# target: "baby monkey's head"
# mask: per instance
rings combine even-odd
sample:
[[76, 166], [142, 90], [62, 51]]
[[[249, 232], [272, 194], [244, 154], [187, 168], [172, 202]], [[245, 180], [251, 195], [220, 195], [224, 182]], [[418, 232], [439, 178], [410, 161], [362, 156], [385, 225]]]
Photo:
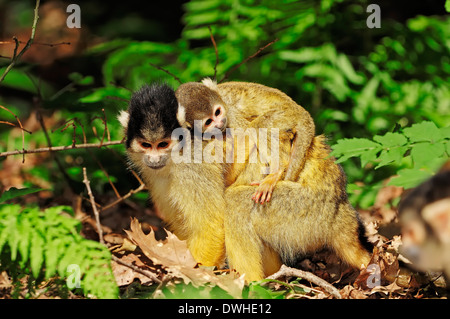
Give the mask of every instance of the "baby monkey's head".
[[180, 126], [176, 117], [178, 106], [174, 90], [169, 86], [165, 84], [154, 84], [152, 85], [145, 85], [132, 95], [129, 105], [128, 112], [122, 111], [119, 115], [119, 120], [124, 128], [126, 136], [126, 146], [129, 157], [133, 164], [142, 169], [148, 167], [154, 169], [158, 169], [165, 166], [171, 154], [171, 150], [179, 142], [171, 138], [173, 131]]
[[194, 128], [194, 121], [199, 121], [202, 133], [213, 133], [213, 130], [218, 129], [222, 131], [225, 131], [227, 124], [227, 117], [225, 103], [215, 89], [216, 85], [211, 79], [206, 79], [201, 82], [203, 83], [194, 82], [190, 82], [180, 85], [176, 91], [176, 95], [179, 105], [177, 114], [177, 118], [181, 126], [190, 130]]

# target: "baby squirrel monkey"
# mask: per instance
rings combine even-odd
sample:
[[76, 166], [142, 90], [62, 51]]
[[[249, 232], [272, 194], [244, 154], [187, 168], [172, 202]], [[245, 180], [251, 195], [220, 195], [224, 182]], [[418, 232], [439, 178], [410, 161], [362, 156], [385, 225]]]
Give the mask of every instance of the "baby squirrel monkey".
[[[290, 153], [289, 157], [280, 156], [284, 159], [278, 169], [263, 177], [261, 181], [251, 181], [251, 185], [259, 185], [252, 197], [253, 201], [262, 203], [267, 202], [271, 199], [274, 188], [279, 180], [286, 180], [295, 181], [304, 165], [306, 157], [306, 151], [310, 146], [315, 134], [315, 125], [309, 113], [284, 93], [276, 89], [255, 83], [241, 82], [228, 82], [217, 85], [212, 79], [206, 78], [201, 83], [191, 82], [180, 85], [176, 91], [176, 95], [180, 106], [177, 117], [182, 126], [192, 130], [195, 120], [201, 121], [203, 133], [208, 133], [215, 129], [219, 129], [223, 131], [228, 127], [245, 129], [252, 128], [257, 129], [261, 128], [280, 129], [280, 153]], [[231, 185], [246, 165], [235, 160], [232, 170], [227, 176], [226, 185]], [[291, 149], [291, 140], [294, 141]], [[270, 140], [266, 143], [270, 146]], [[246, 158], [250, 150], [247, 150]]]
[[[277, 185], [277, 195], [265, 205], [256, 205], [250, 198], [256, 187], [248, 184], [262, 178], [261, 169], [264, 163], [246, 163], [232, 185], [226, 188], [224, 175], [229, 169], [226, 163], [184, 163], [175, 163], [171, 155], [183, 141], [172, 138], [179, 125], [176, 116], [182, 112], [171, 88], [164, 85], [145, 86], [132, 96], [128, 112], [121, 112], [119, 119], [125, 129], [127, 153], [132, 165], [141, 175], [150, 192], [153, 202], [157, 205], [169, 227], [179, 238], [187, 240], [188, 246], [196, 261], [207, 266], [221, 266], [226, 253], [230, 267], [245, 275], [247, 281], [259, 280], [277, 271], [282, 263], [292, 263], [299, 254], [312, 253], [324, 247], [331, 247], [346, 262], [354, 267], [367, 266], [370, 259], [369, 248], [358, 213], [349, 204], [345, 190], [346, 179], [342, 170], [329, 155], [329, 149], [321, 136], [315, 137], [305, 152], [303, 167], [294, 182], [281, 180]], [[289, 158], [289, 151], [280, 155]]]
[[130, 165], [134, 169], [140, 174], [150, 193], [153, 203], [158, 207], [169, 230], [182, 240], [186, 240], [189, 249], [196, 261], [206, 266], [222, 266], [225, 257], [224, 230], [223, 222], [225, 206], [224, 198], [223, 165], [214, 163], [174, 163], [173, 154], [182, 143], [186, 142], [185, 138], [180, 141], [176, 132], [180, 127], [176, 117], [178, 106], [174, 90], [165, 84], [155, 84], [151, 86], [146, 85], [132, 95], [129, 105], [128, 112], [122, 111], [119, 115], [119, 120], [124, 128], [126, 140], [125, 144]]

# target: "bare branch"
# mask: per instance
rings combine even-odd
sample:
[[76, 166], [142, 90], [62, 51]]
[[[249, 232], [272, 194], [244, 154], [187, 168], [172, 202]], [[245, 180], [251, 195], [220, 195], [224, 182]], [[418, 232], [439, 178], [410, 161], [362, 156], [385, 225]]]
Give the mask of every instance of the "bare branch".
[[96, 221], [97, 227], [97, 231], [99, 235], [99, 239], [100, 243], [104, 244], [103, 234], [103, 230], [101, 226], [100, 221], [99, 213], [96, 206], [95, 200], [90, 187], [90, 182], [87, 177], [86, 169], [87, 168], [83, 167], [83, 175], [84, 177], [83, 182], [86, 186], [91, 203], [91, 204], [94, 214]]
[[231, 73], [232, 73], [242, 65], [244, 64], [258, 55], [265, 49], [273, 44], [279, 40], [280, 39], [276, 39], [274, 40], [262, 47], [256, 52], [252, 55], [248, 57], [241, 62], [226, 73], [225, 75], [219, 83], [223, 82], [224, 80], [228, 78]]
[[331, 295], [337, 299], [342, 299], [342, 297], [337, 289], [329, 283], [323, 279], [317, 276], [312, 273], [282, 265], [279, 271], [272, 275], [266, 278], [271, 279], [277, 279], [284, 276], [290, 276], [297, 277], [308, 280], [308, 281], [321, 287], [325, 289]]
[[161, 280], [157, 278], [157, 276], [151, 272], [140, 268], [130, 263], [123, 261], [117, 257], [113, 255], [112, 256], [112, 260], [124, 266], [128, 267], [137, 272], [149, 278], [155, 282], [159, 284], [161, 283]]
[[[71, 45], [71, 43], [69, 42], [50, 43], [34, 42], [33, 42], [32, 45], [39, 45], [53, 47], [61, 45]], [[15, 43], [15, 39], [14, 41], [0, 41], [0, 45], [3, 44], [11, 44]], [[23, 44], [27, 42], [18, 40], [19, 45], [20, 44]], [[14, 38], [18, 39], [15, 37], [13, 37], [14, 40]]]
[[142, 183], [138, 188], [130, 190], [126, 195], [122, 196], [113, 202], [101, 208], [101, 210], [102, 212], [116, 205], [132, 196], [134, 194], [138, 193], [146, 188], [145, 184]]
[[118, 145], [123, 143], [123, 140], [117, 141], [119, 140], [115, 141], [100, 143], [90, 143], [71, 145], [66, 146], [48, 147], [29, 150], [24, 149], [24, 150], [9, 151], [0, 153], [0, 157], [23, 154], [27, 154], [47, 152], [56, 151], [61, 151], [73, 149], [97, 148], [100, 148], [105, 146]]
[[13, 57], [11, 62], [5, 70], [0, 78], [0, 82], [2, 82], [6, 76], [14, 66], [16, 63], [22, 56], [30, 47], [34, 40], [36, 29], [37, 24], [39, 17], [38, 13], [40, 2], [40, 0], [36, 0], [36, 3], [34, 11], [34, 18], [32, 26], [30, 39], [27, 42], [23, 49], [17, 54], [17, 47], [19, 42], [18, 42], [17, 38], [13, 38], [16, 43], [16, 47], [14, 51]]
[[149, 62], [149, 64], [155, 68], [164, 72], [171, 76], [177, 81], [181, 84], [182, 84], [182, 82], [179, 78], [169, 71], [161, 67]]
[[208, 26], [208, 28], [210, 33], [210, 37], [215, 50], [216, 60], [214, 68], [214, 80], [218, 79], [217, 78], [217, 67], [219, 63], [219, 59], [218, 50], [213, 34], [210, 26]]

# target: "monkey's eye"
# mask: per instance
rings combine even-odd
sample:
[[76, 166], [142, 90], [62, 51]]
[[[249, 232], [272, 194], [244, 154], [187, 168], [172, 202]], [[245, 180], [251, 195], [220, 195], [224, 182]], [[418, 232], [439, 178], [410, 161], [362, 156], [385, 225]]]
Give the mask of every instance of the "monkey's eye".
[[205, 126], [209, 126], [212, 122], [212, 119], [209, 119], [205, 121]]
[[142, 142], [141, 145], [143, 148], [150, 148], [153, 146], [151, 144], [146, 142]]
[[157, 147], [160, 148], [167, 148], [169, 145], [169, 143], [167, 142], [160, 142]]
[[221, 114], [221, 108], [220, 107], [216, 109], [218, 110], [215, 111], [215, 116], [217, 116]]

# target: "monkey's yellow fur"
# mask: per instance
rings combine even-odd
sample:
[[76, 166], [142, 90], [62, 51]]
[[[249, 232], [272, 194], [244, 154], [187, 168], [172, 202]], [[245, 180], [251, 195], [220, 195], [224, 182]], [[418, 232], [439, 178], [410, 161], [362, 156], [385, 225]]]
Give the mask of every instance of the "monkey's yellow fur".
[[225, 216], [225, 238], [228, 261], [231, 268], [236, 269], [240, 274], [245, 273], [248, 281], [259, 280], [278, 270], [281, 265], [281, 259], [285, 262], [294, 261], [299, 254], [312, 253], [324, 247], [332, 248], [342, 260], [355, 267], [367, 266], [371, 256], [361, 242], [363, 229], [358, 219], [358, 215], [348, 201], [345, 191], [346, 178], [342, 170], [329, 155], [329, 148], [324, 142], [323, 136], [316, 136], [307, 153], [305, 165], [296, 182], [280, 181], [277, 185], [277, 192], [269, 203], [262, 205], [256, 204], [247, 198], [254, 192], [254, 186], [248, 186], [248, 181], [257, 178], [259, 171], [258, 164], [249, 164], [233, 185], [226, 189], [225, 194], [227, 209]]
[[[330, 151], [322, 136], [315, 137], [308, 144], [298, 130], [295, 140], [301, 144], [302, 155], [301, 168], [292, 175], [292, 181], [279, 181], [271, 201], [262, 205], [253, 201], [251, 197], [257, 187], [249, 185], [253, 181], [262, 180], [261, 168], [267, 163], [226, 164], [222, 163], [195, 163], [191, 157], [191, 163], [175, 163], [170, 158], [165, 166], [159, 169], [152, 169], [146, 166], [143, 160], [142, 148], [132, 142], [127, 150], [132, 165], [141, 175], [150, 192], [153, 202], [157, 205], [169, 227], [181, 239], [185, 239], [192, 254], [197, 261], [206, 266], [222, 266], [226, 255], [231, 268], [244, 275], [247, 281], [259, 280], [277, 271], [282, 263], [293, 261], [298, 254], [312, 253], [324, 247], [332, 248], [346, 262], [355, 267], [367, 266], [371, 255], [364, 249], [363, 228], [357, 214], [348, 201], [345, 189], [346, 179], [342, 170], [329, 155]], [[280, 162], [287, 163], [297, 154], [291, 152], [292, 126], [281, 127]], [[144, 133], [142, 139], [154, 142], [165, 136], [152, 137], [153, 131], [147, 137]], [[210, 143], [220, 143], [219, 147], [225, 147], [220, 140], [203, 141], [203, 147]], [[256, 94], [249, 89], [238, 94]], [[127, 128], [125, 117], [121, 122]], [[258, 103], [265, 102], [261, 98]]]

